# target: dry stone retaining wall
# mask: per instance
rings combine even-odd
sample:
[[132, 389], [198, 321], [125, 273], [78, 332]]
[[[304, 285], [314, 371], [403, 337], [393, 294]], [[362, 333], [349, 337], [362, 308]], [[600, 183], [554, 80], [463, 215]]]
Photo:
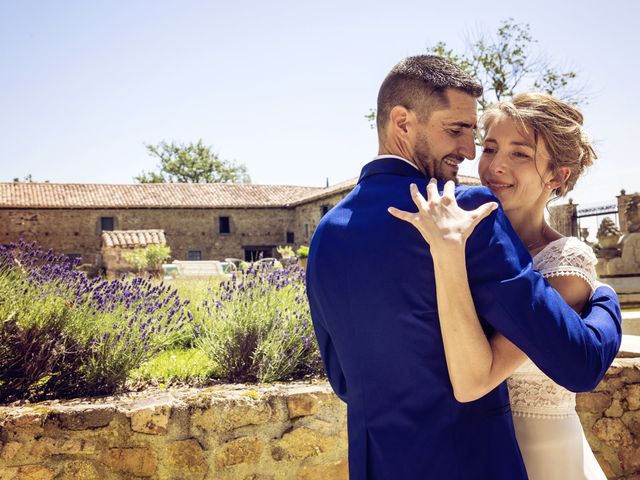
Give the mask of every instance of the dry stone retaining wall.
[[101, 480], [142, 478], [176, 480], [216, 479], [263, 480], [294, 479], [319, 480], [347, 478], [347, 460], [346, 406], [331, 391], [327, 384], [293, 384], [252, 389], [239, 386], [212, 387], [204, 390], [185, 390], [84, 401], [46, 402], [32, 406], [0, 408], [0, 480], [33, 480], [74, 479]]
[[[256, 387], [236, 385], [166, 391], [150, 391], [111, 398], [47, 402], [21, 407], [0, 407], [0, 480], [102, 480], [147, 478], [157, 480], [346, 480], [348, 476], [347, 451], [346, 406], [333, 394], [328, 383], [307, 384], [292, 384]], [[640, 480], [640, 358], [621, 358], [616, 360], [601, 383], [593, 393], [578, 394], [577, 409], [588, 439], [608, 477], [614, 479]]]
[[613, 479], [640, 480], [640, 358], [617, 358], [602, 381], [593, 392], [578, 394], [576, 410], [581, 420], [587, 439], [607, 477]]

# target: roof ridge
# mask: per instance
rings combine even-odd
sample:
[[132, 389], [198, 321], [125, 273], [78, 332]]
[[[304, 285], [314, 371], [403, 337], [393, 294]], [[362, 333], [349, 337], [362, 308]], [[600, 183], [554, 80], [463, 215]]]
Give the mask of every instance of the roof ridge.
[[327, 187], [320, 187], [304, 185], [268, 184], [246, 183], [218, 182], [204, 183], [182, 182], [150, 183], [97, 183], [55, 182], [0, 182], [0, 186], [9, 185], [22, 187], [29, 186], [90, 186], [123, 187], [154, 186], [214, 186], [239, 186], [262, 187], [300, 188], [311, 189], [321, 189]]
[[[356, 186], [358, 176], [327, 187], [315, 187], [311, 186], [216, 183], [111, 184], [27, 183], [0, 182], [0, 208], [36, 209], [41, 208], [116, 208], [289, 208], [349, 190]], [[479, 184], [479, 178], [460, 174], [460, 178], [474, 184]]]

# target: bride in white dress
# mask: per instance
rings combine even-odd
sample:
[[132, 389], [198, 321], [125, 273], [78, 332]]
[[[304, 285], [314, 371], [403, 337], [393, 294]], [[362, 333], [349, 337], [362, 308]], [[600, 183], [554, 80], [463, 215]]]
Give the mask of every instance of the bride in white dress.
[[[389, 213], [413, 224], [428, 242], [434, 261], [439, 315], [448, 369], [456, 399], [465, 402], [476, 400], [507, 379], [516, 436], [530, 480], [602, 479], [606, 478], [587, 442], [575, 409], [575, 394], [556, 384], [537, 368], [521, 350], [498, 332], [486, 338], [474, 308], [465, 265], [465, 245], [474, 228], [491, 210], [481, 207], [473, 212], [464, 212], [456, 205], [453, 182], [446, 184], [441, 198], [433, 181], [428, 187], [428, 202], [412, 187], [412, 194], [418, 208], [418, 213], [403, 212], [392, 208]], [[481, 182], [495, 193], [512, 225], [533, 258], [534, 266], [576, 311], [580, 312], [596, 287], [595, 258], [590, 248], [575, 238], [565, 238], [549, 226], [544, 217], [545, 208], [552, 195], [563, 196], [572, 189], [579, 177], [595, 158], [594, 152], [582, 129], [583, 115], [572, 106], [545, 94], [529, 93], [517, 95], [510, 102], [500, 102], [487, 109], [482, 119], [484, 133], [482, 154], [478, 165]]]
[[[530, 479], [606, 479], [604, 474], [588, 444], [575, 408], [575, 394], [558, 385], [527, 359], [507, 380], [516, 435], [527, 471]], [[551, 242], [533, 258], [534, 267], [547, 279], [562, 276], [572, 276], [583, 279], [589, 286], [590, 296], [596, 288], [595, 265], [597, 261], [590, 247], [574, 237], [565, 237]]]

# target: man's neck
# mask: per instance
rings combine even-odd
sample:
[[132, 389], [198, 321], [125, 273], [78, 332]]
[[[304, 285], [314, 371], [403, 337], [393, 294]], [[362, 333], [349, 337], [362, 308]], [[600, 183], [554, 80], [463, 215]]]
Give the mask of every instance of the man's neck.
[[410, 164], [412, 166], [417, 169], [417, 166], [411, 161], [401, 156], [392, 154], [380, 154], [373, 159], [376, 160], [382, 158], [395, 158], [403, 161]]

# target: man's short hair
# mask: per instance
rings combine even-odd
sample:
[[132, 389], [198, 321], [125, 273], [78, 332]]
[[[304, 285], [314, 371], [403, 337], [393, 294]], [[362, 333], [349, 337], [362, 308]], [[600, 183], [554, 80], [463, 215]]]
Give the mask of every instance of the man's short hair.
[[482, 94], [483, 88], [476, 80], [457, 65], [439, 56], [433, 55], [420, 55], [406, 58], [394, 66], [383, 82], [378, 94], [377, 109], [377, 126], [379, 133], [384, 128], [392, 108], [399, 105], [416, 112], [420, 121], [425, 121], [433, 111], [448, 107], [445, 89], [452, 88], [457, 89], [467, 93], [477, 98]]

